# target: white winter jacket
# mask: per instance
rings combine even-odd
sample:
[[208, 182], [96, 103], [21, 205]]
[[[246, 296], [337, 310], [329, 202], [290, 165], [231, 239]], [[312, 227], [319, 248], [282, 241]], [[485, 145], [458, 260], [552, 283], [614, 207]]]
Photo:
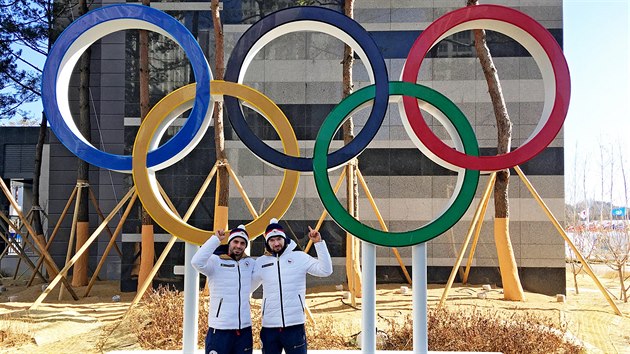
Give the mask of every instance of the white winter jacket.
[[221, 241], [215, 235], [208, 239], [195, 254], [191, 261], [192, 266], [198, 271], [208, 277], [209, 290], [210, 294], [208, 320], [209, 327], [216, 329], [241, 329], [251, 326], [250, 301], [252, 270], [253, 272], [255, 261], [251, 258], [245, 256], [237, 262], [226, 254], [218, 255], [214, 253]]
[[255, 268], [252, 280], [252, 290], [255, 290], [262, 282], [263, 288], [262, 321], [262, 327], [275, 328], [302, 324], [306, 321], [304, 312], [306, 283], [306, 274], [322, 277], [332, 275], [332, 261], [324, 240], [314, 244], [318, 258], [314, 258], [304, 252], [294, 250], [296, 246], [295, 242], [290, 242], [282, 254], [278, 257], [267, 253], [256, 260]]

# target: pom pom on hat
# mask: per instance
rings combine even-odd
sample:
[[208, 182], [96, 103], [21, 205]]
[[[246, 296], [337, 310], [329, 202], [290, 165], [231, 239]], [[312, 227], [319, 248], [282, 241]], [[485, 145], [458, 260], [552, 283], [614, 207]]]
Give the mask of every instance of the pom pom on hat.
[[286, 235], [284, 231], [282, 226], [281, 226], [276, 218], [272, 218], [274, 219], [271, 219], [269, 224], [266, 229], [264, 236], [265, 238], [265, 242], [266, 242], [272, 237], [277, 236], [281, 236], [286, 239]]
[[246, 241], [246, 248], [249, 242], [249, 237], [244, 225], [240, 224], [238, 227], [231, 230], [230, 233], [228, 240], [228, 245], [232, 240], [233, 238], [238, 237], [242, 238]]

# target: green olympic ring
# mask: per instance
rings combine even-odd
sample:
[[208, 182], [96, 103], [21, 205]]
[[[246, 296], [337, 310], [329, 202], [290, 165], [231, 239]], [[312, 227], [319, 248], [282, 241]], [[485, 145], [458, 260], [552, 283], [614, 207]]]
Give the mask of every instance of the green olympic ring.
[[[455, 191], [450, 205], [443, 213], [427, 224], [417, 229], [403, 232], [388, 232], [372, 228], [362, 223], [349, 214], [336, 197], [329, 180], [327, 168], [328, 151], [335, 132], [340, 128], [342, 124], [353, 111], [375, 97], [375, 85], [370, 85], [350, 95], [340, 102], [326, 118], [316, 138], [313, 155], [313, 171], [316, 188], [324, 206], [335, 222], [348, 232], [365, 241], [383, 246], [396, 247], [409, 246], [425, 242], [440, 235], [451, 228], [465, 213], [472, 202], [477, 188], [480, 172], [466, 169], [458, 169], [458, 187]], [[433, 89], [417, 84], [405, 82], [389, 82], [390, 95], [409, 96], [419, 99], [434, 107], [448, 119], [461, 139], [465, 153], [474, 156], [479, 156], [479, 149], [475, 134], [468, 120], [455, 104], [447, 98]]]

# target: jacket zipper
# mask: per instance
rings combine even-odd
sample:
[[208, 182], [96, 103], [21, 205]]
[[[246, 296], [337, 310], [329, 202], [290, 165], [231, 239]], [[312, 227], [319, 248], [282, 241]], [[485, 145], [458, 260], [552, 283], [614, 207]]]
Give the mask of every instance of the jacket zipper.
[[223, 298], [221, 298], [219, 304], [216, 315], [217, 318], [219, 315], [222, 304]]
[[285, 327], [285, 321], [283, 307], [283, 300], [282, 291], [281, 276], [280, 267], [279, 254], [277, 257], [278, 281], [279, 279], [280, 305], [282, 321], [282, 327]]
[[263, 316], [265, 312], [266, 302], [266, 297], [263, 302], [262, 313]]
[[238, 328], [241, 329], [241, 278], [240, 265], [238, 261], [237, 263], [237, 267], [239, 283], [238, 292], [238, 322], [239, 324]]
[[298, 296], [303, 312], [304, 310], [304, 305], [301, 298], [301, 297], [299, 293]]

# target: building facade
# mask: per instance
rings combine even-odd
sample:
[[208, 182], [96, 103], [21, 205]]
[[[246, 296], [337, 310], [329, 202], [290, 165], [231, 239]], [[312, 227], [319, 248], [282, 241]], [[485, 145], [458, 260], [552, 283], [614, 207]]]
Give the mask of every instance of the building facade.
[[[278, 105], [290, 120], [299, 142], [302, 156], [311, 156], [315, 138], [324, 119], [342, 98], [342, 67], [343, 43], [328, 35], [312, 32], [286, 34], [266, 45], [254, 59], [245, 76], [244, 83], [261, 91]], [[390, 231], [402, 231], [416, 228], [431, 220], [446, 207], [455, 186], [456, 174], [433, 163], [419, 152], [406, 133], [396, 103], [391, 103], [382, 126], [368, 147], [359, 157], [359, 167]], [[108, 35], [92, 46], [91, 78], [92, 116], [92, 143], [107, 152], [129, 154], [140, 123], [137, 64], [137, 34], [133, 30]], [[435, 89], [449, 98], [464, 112], [476, 133], [482, 154], [494, 154], [497, 145], [496, 124], [484, 77], [474, 51], [471, 32], [461, 32], [442, 41], [423, 62], [419, 83]], [[516, 174], [510, 180], [510, 233], [521, 280], [526, 290], [550, 294], [565, 293], [564, 242]], [[410, 47], [420, 33], [432, 22], [445, 13], [465, 5], [465, 1], [355, 0], [354, 17], [374, 38], [385, 60], [390, 80], [399, 79]], [[520, 146], [535, 129], [543, 109], [544, 95], [540, 71], [528, 52], [508, 37], [490, 32], [488, 38], [513, 124], [512, 148]], [[197, 148], [178, 164], [158, 173], [158, 179], [177, 208], [183, 214], [215, 162], [214, 133], [211, 127]], [[265, 164], [244, 146], [226, 121], [227, 158], [258, 211], [263, 210], [274, 198], [281, 183], [282, 171]], [[562, 132], [544, 152], [520, 166], [556, 216], [561, 219], [564, 214], [564, 175]], [[193, 81], [184, 53], [172, 43], [158, 36], [151, 36], [151, 99], [153, 103], [175, 89]], [[480, 182], [475, 200], [464, 217], [451, 230], [428, 242], [428, 282], [445, 283], [454, 264], [487, 181], [485, 175]], [[294, 1], [266, 2], [228, 0], [223, 3], [226, 64], [238, 38], [260, 17], [278, 9], [295, 5]], [[54, 221], [59, 216], [76, 182], [76, 158], [52, 136], [50, 150], [50, 173], [48, 213]], [[307, 244], [306, 227], [315, 224], [323, 211], [311, 174], [303, 172], [296, 197], [281, 222], [302, 247]], [[212, 69], [214, 65], [214, 37], [209, 2], [152, 2], [152, 7], [165, 11], [184, 23], [201, 44]], [[133, 213], [124, 225], [121, 245], [123, 256], [110, 254], [101, 278], [121, 279], [123, 289], [135, 290], [134, 261], [138, 254], [140, 235], [139, 211]], [[501, 285], [493, 234], [493, 203], [491, 199], [485, 215], [468, 282]], [[562, 46], [562, 1], [505, 0], [489, 2], [512, 7], [527, 14], [547, 28]], [[90, 184], [104, 213], [110, 211], [133, 183], [129, 175], [91, 168]], [[331, 278], [311, 282], [339, 283], [345, 280], [345, 232], [328, 217], [321, 228], [332, 254], [335, 271]], [[377, 279], [382, 282], [404, 282], [403, 274], [390, 248], [377, 247]], [[281, 144], [272, 126], [254, 112], [244, 107], [248, 124], [269, 145], [281, 150]], [[233, 182], [230, 187], [229, 226], [250, 221], [252, 217]], [[214, 192], [207, 192], [189, 223], [206, 230], [213, 227]], [[179, 283], [182, 277], [173, 273], [173, 266], [183, 263], [183, 244], [179, 241], [158, 274], [159, 281]], [[359, 213], [362, 222], [379, 229], [379, 223], [364, 193], [360, 191]], [[365, 65], [358, 59], [354, 63], [353, 80], [355, 90], [370, 84]], [[62, 230], [50, 251], [61, 264], [65, 258], [68, 232]], [[107, 246], [108, 237], [101, 236], [89, 253], [92, 270]], [[360, 131], [369, 113], [369, 107], [353, 114], [356, 133]], [[156, 254], [171, 236], [156, 226]], [[262, 254], [262, 237], [252, 243], [251, 255]], [[411, 248], [399, 248], [403, 261], [411, 266]], [[438, 136], [446, 136], [436, 119], [429, 122]], [[182, 124], [178, 119], [166, 135], [172, 135]], [[333, 3], [326, 6], [342, 12], [343, 3]], [[121, 1], [97, 1], [94, 6], [104, 6]], [[71, 80], [71, 98], [79, 80]], [[339, 170], [331, 172], [331, 182], [336, 182]], [[98, 219], [93, 211], [91, 220], [96, 227]], [[333, 145], [335, 149], [342, 145], [339, 139]], [[69, 231], [70, 223], [68, 219], [63, 226]]]
[[[14, 198], [22, 208], [23, 214], [28, 215], [32, 208], [31, 204], [33, 187], [34, 157], [39, 134], [39, 127], [0, 126], [0, 176]], [[30, 270], [24, 263], [20, 269], [20, 259], [14, 249], [6, 245], [4, 237], [0, 241], [0, 271], [4, 274], [19, 274]], [[4, 193], [0, 193], [0, 210], [7, 215], [13, 224], [19, 227], [21, 223], [17, 211], [10, 204]], [[8, 225], [5, 220], [0, 220], [0, 232], [11, 242], [17, 243], [22, 247], [25, 243], [18, 232]], [[48, 189], [47, 180], [48, 166], [45, 160], [42, 165], [42, 182], [40, 200], [46, 200], [46, 193]], [[34, 261], [36, 255], [34, 251], [26, 247], [26, 255]], [[47, 145], [44, 152], [48, 152]], [[44, 217], [43, 223], [47, 223]]]

